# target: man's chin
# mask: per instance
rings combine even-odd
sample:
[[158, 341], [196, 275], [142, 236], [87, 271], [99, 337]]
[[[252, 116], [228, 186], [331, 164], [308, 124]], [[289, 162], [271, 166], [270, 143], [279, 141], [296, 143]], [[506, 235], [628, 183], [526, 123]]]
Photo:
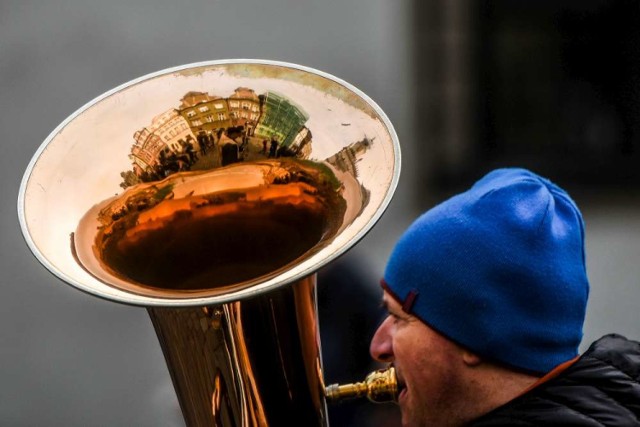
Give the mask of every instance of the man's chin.
[[413, 413], [410, 402], [410, 398], [408, 390], [409, 389], [403, 388], [400, 392], [398, 396], [398, 403], [402, 417], [402, 427], [416, 427], [415, 421], [413, 418]]

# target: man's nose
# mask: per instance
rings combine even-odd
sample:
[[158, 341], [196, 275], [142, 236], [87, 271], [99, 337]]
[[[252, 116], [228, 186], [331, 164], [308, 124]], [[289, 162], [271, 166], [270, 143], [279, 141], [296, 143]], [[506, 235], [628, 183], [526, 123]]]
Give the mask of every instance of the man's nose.
[[381, 362], [390, 363], [394, 360], [392, 345], [392, 342], [390, 334], [391, 317], [388, 316], [377, 329], [370, 343], [370, 353], [373, 359]]

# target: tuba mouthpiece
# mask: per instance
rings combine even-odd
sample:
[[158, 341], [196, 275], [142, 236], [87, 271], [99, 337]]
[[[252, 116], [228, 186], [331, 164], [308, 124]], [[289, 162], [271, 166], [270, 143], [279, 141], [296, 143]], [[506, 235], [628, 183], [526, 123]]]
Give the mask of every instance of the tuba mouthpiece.
[[328, 401], [333, 402], [338, 402], [344, 400], [365, 397], [375, 403], [380, 403], [393, 402], [397, 401], [398, 393], [397, 381], [394, 367], [391, 366], [387, 368], [374, 371], [367, 375], [364, 381], [350, 384], [333, 384], [326, 387], [325, 394]]

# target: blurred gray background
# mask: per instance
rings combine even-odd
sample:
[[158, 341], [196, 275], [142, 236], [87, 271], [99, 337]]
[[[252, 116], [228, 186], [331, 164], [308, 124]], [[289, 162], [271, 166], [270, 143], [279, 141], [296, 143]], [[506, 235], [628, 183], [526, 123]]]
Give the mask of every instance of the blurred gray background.
[[[17, 223], [16, 202], [20, 180], [30, 159], [47, 135], [72, 112], [107, 90], [142, 75], [181, 64], [225, 58], [254, 58], [286, 61], [314, 67], [349, 81], [376, 101], [394, 123], [403, 151], [403, 170], [396, 196], [380, 223], [340, 261], [341, 268], [352, 268], [362, 283], [375, 291], [394, 240], [421, 211], [473, 182], [492, 167], [521, 165], [533, 168], [568, 188], [583, 210], [586, 222], [588, 267], [592, 288], [583, 348], [604, 333], [617, 332], [640, 339], [640, 199], [638, 144], [640, 121], [638, 68], [637, 34], [639, 26], [637, 2], [545, 2], [530, 9], [516, 1], [267, 0], [199, 0], [180, 2], [141, 0], [82, 1], [78, 0], [5, 0], [0, 3], [0, 102], [1, 156], [2, 297], [0, 301], [0, 426], [64, 425], [69, 426], [183, 426], [163, 357], [145, 310], [103, 301], [75, 290], [50, 275], [29, 252]], [[357, 421], [337, 425], [392, 425], [368, 420], [367, 409], [358, 408]], [[329, 307], [344, 311], [344, 299], [329, 296]], [[360, 336], [365, 348], [372, 329]], [[353, 356], [366, 365], [366, 353]], [[320, 325], [329, 321], [326, 308]]]

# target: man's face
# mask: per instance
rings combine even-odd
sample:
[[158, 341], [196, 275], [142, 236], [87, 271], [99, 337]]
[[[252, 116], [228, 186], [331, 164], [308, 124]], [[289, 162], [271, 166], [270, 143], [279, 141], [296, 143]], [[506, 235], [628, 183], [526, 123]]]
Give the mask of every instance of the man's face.
[[373, 358], [382, 362], [393, 363], [397, 373], [400, 393], [398, 401], [402, 415], [402, 426], [409, 427], [458, 425], [464, 387], [463, 375], [462, 348], [447, 339], [429, 327], [417, 318], [404, 312], [398, 302], [385, 291], [383, 301], [388, 311], [388, 315], [375, 333], [370, 346], [370, 352]]

